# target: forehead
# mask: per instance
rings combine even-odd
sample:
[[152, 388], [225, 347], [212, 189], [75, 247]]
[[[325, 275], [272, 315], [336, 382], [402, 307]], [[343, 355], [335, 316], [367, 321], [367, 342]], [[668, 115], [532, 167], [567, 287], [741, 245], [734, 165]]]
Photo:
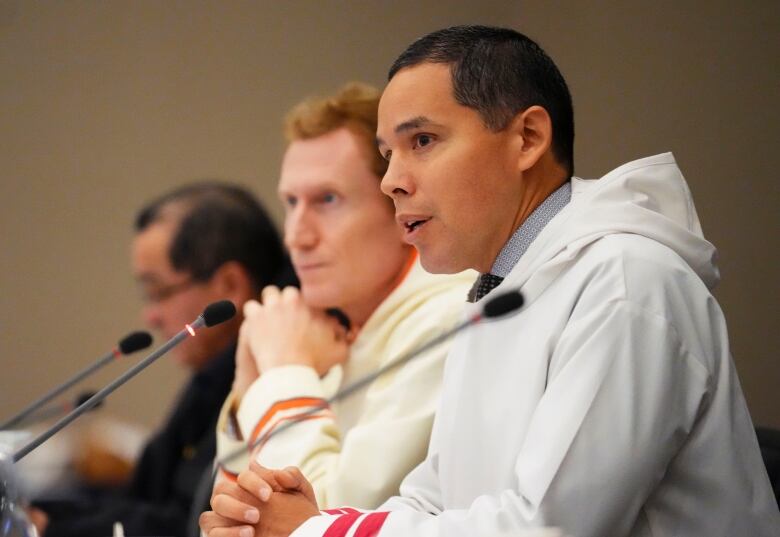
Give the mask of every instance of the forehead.
[[175, 228], [174, 222], [162, 220], [151, 224], [135, 236], [132, 246], [133, 263], [137, 277], [148, 277], [156, 273], [168, 272], [173, 270], [171, 266], [168, 253]]
[[428, 118], [439, 123], [449, 116], [455, 107], [466, 109], [454, 100], [450, 68], [448, 64], [432, 63], [423, 63], [414, 66], [401, 69], [389, 82], [380, 100], [378, 120], [378, 133], [380, 137], [390, 136], [397, 126], [414, 118]]
[[327, 188], [355, 189], [377, 181], [371, 169], [371, 157], [364, 141], [346, 127], [343, 127], [312, 139], [296, 140], [290, 143], [283, 158], [278, 189], [280, 193], [297, 192]]

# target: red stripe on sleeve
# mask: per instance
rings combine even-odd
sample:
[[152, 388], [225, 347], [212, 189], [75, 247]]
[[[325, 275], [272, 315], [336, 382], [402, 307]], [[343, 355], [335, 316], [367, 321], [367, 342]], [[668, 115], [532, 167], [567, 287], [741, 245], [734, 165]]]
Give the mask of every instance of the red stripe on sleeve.
[[323, 537], [345, 537], [348, 531], [361, 515], [361, 513], [352, 513], [350, 514], [342, 515], [333, 522], [323, 535]]
[[353, 537], [376, 537], [390, 512], [375, 512], [367, 516], [358, 527]]
[[341, 510], [345, 513], [350, 514], [359, 513], [357, 514], [362, 514], [361, 512], [353, 508], [349, 507], [342, 507]]
[[340, 515], [345, 513], [340, 509], [327, 509], [329, 510], [325, 510], [321, 511], [323, 512], [330, 515]]

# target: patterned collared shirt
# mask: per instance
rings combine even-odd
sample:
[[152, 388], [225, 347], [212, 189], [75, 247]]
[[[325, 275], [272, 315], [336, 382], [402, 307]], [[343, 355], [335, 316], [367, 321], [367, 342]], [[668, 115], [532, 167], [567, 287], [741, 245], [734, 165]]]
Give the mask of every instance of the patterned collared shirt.
[[529, 216], [518, 228], [503, 247], [496, 259], [488, 275], [480, 275], [469, 293], [469, 301], [476, 301], [496, 286], [509, 274], [533, 241], [547, 224], [568, 204], [571, 198], [571, 182], [567, 181], [546, 198]]

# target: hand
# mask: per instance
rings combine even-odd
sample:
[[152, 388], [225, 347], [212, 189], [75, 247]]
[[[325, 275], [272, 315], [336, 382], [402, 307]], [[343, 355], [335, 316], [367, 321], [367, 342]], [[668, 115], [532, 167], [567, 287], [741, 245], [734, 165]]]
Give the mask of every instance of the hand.
[[261, 499], [247, 492], [236, 483], [224, 478], [218, 480], [213, 491], [210, 504], [214, 510], [202, 513], [199, 519], [199, 524], [203, 533], [210, 537], [230, 536], [241, 537], [250, 537], [255, 534], [253, 525], [259, 521], [260, 515]]
[[243, 322], [240, 328], [235, 360], [236, 365], [232, 391], [235, 397], [236, 408], [251, 385], [260, 375], [255, 359], [249, 346], [249, 323]]
[[244, 308], [246, 339], [250, 350], [255, 359], [257, 369], [261, 373], [275, 367], [297, 364], [313, 367], [321, 377], [334, 365], [345, 361], [348, 356], [348, 335], [345, 329], [335, 320], [321, 311], [315, 310], [304, 304], [301, 294], [297, 289], [289, 287], [281, 291], [277, 287], [269, 286], [262, 291], [262, 305], [255, 301], [248, 301]]
[[33, 507], [26, 507], [25, 511], [29, 520], [33, 525], [36, 529], [39, 536], [43, 536], [48, 525], [49, 519], [47, 514], [43, 511], [37, 508]]
[[250, 469], [240, 473], [237, 484], [224, 479], [216, 484], [211, 502], [214, 511], [203, 513], [200, 518], [200, 529], [209, 537], [218, 537], [287, 536], [309, 518], [319, 514], [312, 487], [297, 468], [290, 467], [283, 470], [269, 470], [252, 461]]

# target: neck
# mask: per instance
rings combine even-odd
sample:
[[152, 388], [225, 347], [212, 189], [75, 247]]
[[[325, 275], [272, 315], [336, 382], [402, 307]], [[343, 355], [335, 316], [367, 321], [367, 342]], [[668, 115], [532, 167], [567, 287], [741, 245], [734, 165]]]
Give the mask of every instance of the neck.
[[512, 236], [536, 209], [567, 180], [567, 175], [564, 169], [551, 158], [542, 158], [531, 168], [524, 172], [520, 180], [517, 195], [519, 202], [511, 219], [507, 221], [508, 225], [499, 232], [487, 260], [484, 264], [476, 269], [480, 272], [485, 273], [490, 271], [504, 246]]
[[382, 291], [371, 296], [370, 299], [353, 305], [346, 305], [339, 307], [349, 318], [354, 328], [358, 328], [362, 327], [376, 310], [386, 299], [403, 281], [411, 269], [417, 257], [417, 251], [413, 248], [408, 246], [408, 255], [406, 261], [398, 270], [389, 285], [382, 287]]

